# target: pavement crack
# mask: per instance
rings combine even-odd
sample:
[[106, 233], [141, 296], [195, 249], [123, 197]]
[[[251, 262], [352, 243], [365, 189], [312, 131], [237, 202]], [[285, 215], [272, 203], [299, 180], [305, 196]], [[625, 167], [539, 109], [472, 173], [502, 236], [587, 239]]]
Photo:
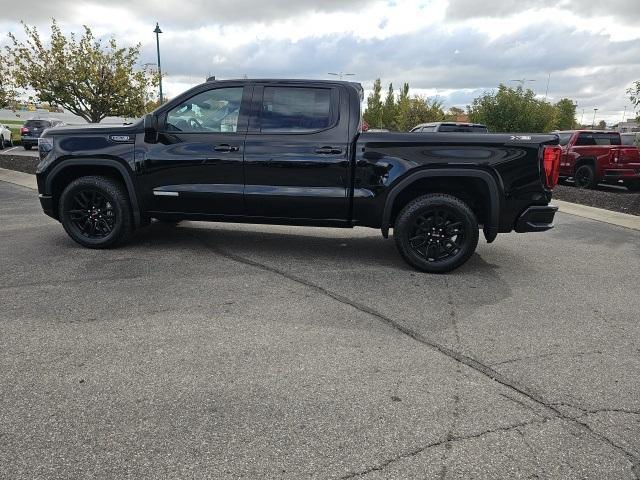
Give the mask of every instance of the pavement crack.
[[[453, 360], [474, 370], [494, 381], [506, 388], [525, 397], [550, 411], [553, 416], [567, 421], [584, 432], [601, 441], [625, 456], [630, 463], [636, 480], [640, 480], [640, 458], [623, 446], [616, 443], [604, 435], [595, 431], [587, 424], [574, 417], [567, 415], [551, 403], [547, 402], [542, 396], [526, 387], [518, 384], [504, 375], [493, 369], [488, 365], [432, 340], [400, 321], [394, 319], [368, 306], [325, 288], [306, 279], [272, 266], [258, 262], [213, 246], [192, 232], [185, 232], [209, 249], [219, 255], [242, 264], [251, 266], [283, 277], [289, 280], [305, 286], [319, 293], [380, 320], [393, 329], [420, 343], [437, 351]], [[439, 445], [448, 440], [444, 439]]]
[[451, 437], [448, 434], [444, 439], [434, 442], [428, 444], [385, 460], [380, 463], [357, 472], [351, 472], [341, 477], [341, 480], [345, 480], [360, 477], [376, 471], [382, 471], [390, 465], [398, 461], [416, 456], [432, 448], [452, 443], [457, 442], [480, 438], [486, 435], [497, 433], [503, 433], [534, 424], [542, 424], [552, 419], [550, 418], [544, 418], [546, 419], [523, 422], [516, 424], [484, 430], [480, 432], [468, 435]]

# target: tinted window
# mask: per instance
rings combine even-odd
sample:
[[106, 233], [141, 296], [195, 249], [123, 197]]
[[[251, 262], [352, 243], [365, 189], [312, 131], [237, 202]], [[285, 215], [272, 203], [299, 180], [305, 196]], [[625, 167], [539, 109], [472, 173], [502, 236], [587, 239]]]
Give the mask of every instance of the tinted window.
[[51, 126], [51, 123], [47, 121], [41, 120], [27, 120], [24, 126], [26, 127], [37, 128], [47, 128]]
[[214, 132], [219, 133], [232, 133], [237, 131], [243, 88], [238, 87], [209, 90], [190, 98], [171, 110], [167, 115], [166, 127], [168, 131], [178, 131], [192, 133]]
[[590, 133], [580, 133], [578, 138], [576, 142], [576, 146], [620, 145], [621, 145], [621, 140], [619, 134], [614, 132], [610, 133]]
[[440, 132], [456, 132], [477, 133], [488, 133], [488, 129], [484, 126], [448, 125], [440, 125], [437, 131]]
[[331, 90], [319, 88], [277, 87], [265, 87], [264, 92], [261, 119], [261, 132], [307, 132], [325, 129], [331, 127]]
[[559, 145], [564, 146], [566, 146], [569, 142], [571, 138], [572, 134], [573, 133], [558, 133], [559, 139]]
[[434, 132], [436, 131], [436, 127], [434, 126], [424, 126], [421, 131], [424, 132]]

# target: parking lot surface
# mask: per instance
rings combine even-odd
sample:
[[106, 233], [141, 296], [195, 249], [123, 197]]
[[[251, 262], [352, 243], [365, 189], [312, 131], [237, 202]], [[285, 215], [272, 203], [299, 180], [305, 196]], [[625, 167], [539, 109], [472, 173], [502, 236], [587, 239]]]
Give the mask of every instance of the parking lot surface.
[[356, 478], [360, 479], [447, 478], [555, 478], [632, 479], [640, 476], [640, 232], [561, 214], [553, 231], [544, 234], [502, 235], [491, 246], [482, 241], [476, 255], [457, 272], [444, 276], [424, 275], [408, 268], [396, 253], [392, 240], [384, 240], [378, 231], [215, 224], [184, 222], [175, 228], [155, 223], [137, 233], [130, 245], [111, 251], [86, 250], [71, 242], [60, 225], [42, 214], [34, 191], [0, 182], [0, 476], [4, 478]]

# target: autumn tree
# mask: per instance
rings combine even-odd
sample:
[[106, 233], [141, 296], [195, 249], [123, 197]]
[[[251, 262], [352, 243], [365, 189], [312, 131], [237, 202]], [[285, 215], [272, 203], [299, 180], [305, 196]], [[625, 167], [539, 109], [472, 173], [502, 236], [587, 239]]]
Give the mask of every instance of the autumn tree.
[[95, 37], [90, 29], [85, 26], [82, 35], [78, 36], [72, 33], [66, 37], [54, 20], [51, 27], [51, 36], [49, 40], [42, 39], [36, 28], [23, 24], [26, 38], [23, 42], [10, 32], [11, 45], [7, 49], [14, 61], [14, 71], [16, 86], [34, 91], [38, 101], [60, 106], [90, 122], [96, 123], [108, 116], [137, 117], [145, 113], [147, 102], [153, 98], [152, 89], [157, 81], [157, 77], [144, 70], [136, 69], [140, 52], [140, 44], [132, 47], [119, 48], [114, 37], [104, 43]]
[[368, 123], [371, 128], [382, 128], [382, 123], [383, 105], [381, 97], [381, 81], [379, 78], [375, 80], [372, 93], [367, 97], [367, 106], [363, 116], [364, 120]]
[[[635, 82], [634, 82], [633, 86], [626, 91], [629, 96], [629, 98], [637, 112], [640, 107], [640, 80]], [[638, 118], [640, 121], [640, 114]]]

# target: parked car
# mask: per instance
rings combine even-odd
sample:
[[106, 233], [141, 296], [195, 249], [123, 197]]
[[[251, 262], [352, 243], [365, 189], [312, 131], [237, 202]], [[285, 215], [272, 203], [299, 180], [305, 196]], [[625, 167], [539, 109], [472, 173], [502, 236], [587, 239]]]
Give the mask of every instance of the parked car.
[[11, 130], [5, 124], [0, 124], [0, 149], [4, 149], [6, 147], [13, 147], [12, 135]]
[[55, 118], [48, 118], [46, 119], [31, 119], [26, 121], [20, 131], [21, 135], [21, 142], [25, 150], [29, 150], [33, 147], [38, 145], [38, 139], [42, 134], [45, 129], [52, 127], [64, 125], [64, 122]]
[[640, 132], [635, 132], [631, 133], [621, 133], [620, 136], [621, 134], [622, 145], [629, 146], [636, 146], [636, 147], [640, 146]]
[[560, 165], [560, 178], [573, 178], [576, 186], [580, 188], [595, 188], [599, 183], [622, 184], [632, 191], [640, 191], [640, 154], [637, 147], [629, 146], [623, 146], [620, 133], [612, 131], [578, 130], [574, 131], [563, 131], [557, 132], [563, 150]]
[[542, 232], [551, 228], [557, 208], [549, 204], [557, 180], [560, 152], [557, 135], [484, 135], [452, 134], [364, 133], [360, 129], [363, 88], [357, 83], [335, 81], [287, 80], [232, 80], [205, 82], [168, 102], [135, 124], [119, 126], [98, 125], [49, 129], [40, 140], [37, 180], [43, 212], [59, 220], [72, 239], [88, 248], [106, 248], [125, 241], [136, 227], [147, 224], [153, 218], [169, 222], [189, 219], [210, 221], [344, 227], [364, 226], [380, 229], [386, 239], [391, 228], [399, 253], [411, 266], [426, 272], [448, 272], [467, 262], [477, 247], [480, 225], [488, 242], [493, 242], [500, 232]]
[[450, 133], [454, 132], [465, 133], [488, 133], [488, 129], [485, 125], [479, 124], [456, 122], [434, 122], [430, 123], [419, 124], [409, 132], [416, 133], [435, 132]]

